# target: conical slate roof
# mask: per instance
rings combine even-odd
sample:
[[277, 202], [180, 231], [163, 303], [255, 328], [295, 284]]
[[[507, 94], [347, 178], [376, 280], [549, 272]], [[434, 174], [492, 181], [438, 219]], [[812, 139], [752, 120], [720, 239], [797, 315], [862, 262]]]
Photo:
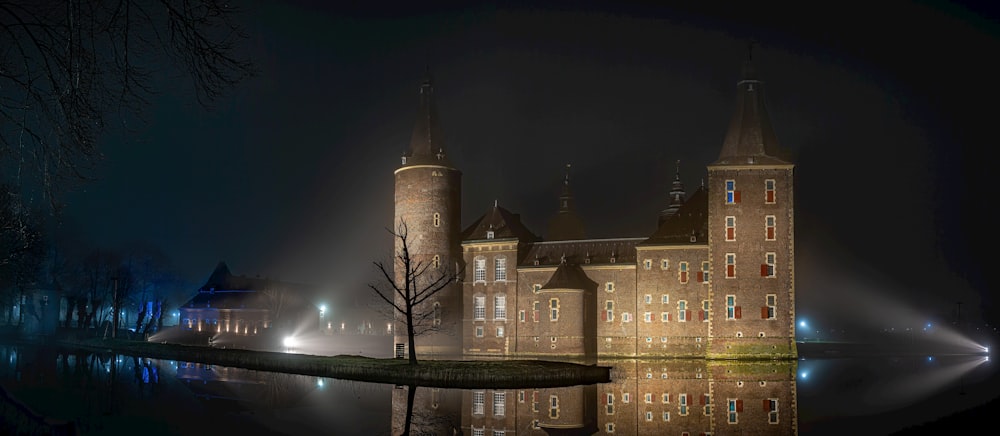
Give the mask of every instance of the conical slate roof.
[[446, 156], [443, 135], [440, 126], [434, 96], [433, 79], [428, 71], [419, 89], [419, 101], [417, 114], [409, 148], [403, 159], [403, 166], [432, 164], [452, 167]]
[[744, 66], [742, 78], [738, 83], [737, 107], [727, 132], [719, 158], [713, 165], [750, 165], [759, 164], [766, 165], [787, 164], [771, 124], [765, 105], [764, 84], [759, 78], [749, 58]]

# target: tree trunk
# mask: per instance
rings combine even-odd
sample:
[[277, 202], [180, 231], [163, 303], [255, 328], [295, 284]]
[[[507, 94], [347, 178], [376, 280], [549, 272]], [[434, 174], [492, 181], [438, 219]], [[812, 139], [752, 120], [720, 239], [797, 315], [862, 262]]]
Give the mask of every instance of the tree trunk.
[[407, 302], [406, 316], [409, 347], [409, 365], [417, 365], [417, 359], [415, 349], [415, 335], [413, 329], [413, 306], [411, 303]]

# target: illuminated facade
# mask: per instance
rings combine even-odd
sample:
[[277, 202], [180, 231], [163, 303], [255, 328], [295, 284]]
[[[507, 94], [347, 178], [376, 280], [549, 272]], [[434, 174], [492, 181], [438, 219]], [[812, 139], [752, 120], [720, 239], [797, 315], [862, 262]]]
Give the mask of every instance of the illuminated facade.
[[[439, 294], [435, 317], [448, 326], [451, 333], [426, 339], [424, 351], [434, 354], [435, 348], [466, 356], [516, 356], [772, 358], [796, 357], [795, 334], [793, 164], [782, 155], [765, 109], [762, 85], [748, 60], [738, 85], [738, 105], [718, 159], [708, 166], [708, 182], [688, 196], [676, 175], [668, 200], [653, 234], [642, 238], [586, 239], [582, 222], [575, 214], [568, 170], [556, 215], [544, 240], [523, 226], [520, 217], [497, 204], [459, 233], [456, 221], [460, 202], [460, 173], [447, 161], [437, 128], [429, 79], [421, 86], [421, 112], [410, 150], [396, 174], [396, 222], [405, 219], [419, 248], [413, 252], [436, 267], [445, 268], [453, 264], [462, 271], [460, 284]], [[399, 325], [395, 331], [405, 334], [405, 326]], [[398, 336], [397, 347], [405, 342]]]
[[198, 293], [179, 308], [179, 328], [193, 338], [220, 345], [257, 348], [278, 344], [270, 339], [301, 332], [303, 326], [315, 326], [318, 321], [318, 310], [307, 298], [315, 293], [311, 287], [267, 279], [232, 275], [226, 263], [220, 262], [204, 285], [198, 289]]

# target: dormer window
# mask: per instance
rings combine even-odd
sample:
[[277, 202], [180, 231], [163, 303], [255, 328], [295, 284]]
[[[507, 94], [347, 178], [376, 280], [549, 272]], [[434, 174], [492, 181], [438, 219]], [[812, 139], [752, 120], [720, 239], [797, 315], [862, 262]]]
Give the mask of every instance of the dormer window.
[[494, 239], [495, 235], [494, 231], [492, 230], [488, 230], [486, 233], [486, 239]]

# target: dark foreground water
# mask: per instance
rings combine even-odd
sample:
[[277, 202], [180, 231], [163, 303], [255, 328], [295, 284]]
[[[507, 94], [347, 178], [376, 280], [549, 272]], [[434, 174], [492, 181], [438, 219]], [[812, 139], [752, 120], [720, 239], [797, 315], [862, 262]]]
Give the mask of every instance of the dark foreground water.
[[456, 390], [384, 385], [213, 366], [190, 362], [169, 361], [32, 346], [0, 345], [0, 386], [37, 413], [74, 423], [81, 434], [199, 435], [203, 434], [376, 435], [399, 434], [409, 420], [413, 434], [452, 434], [500, 436], [519, 434], [733, 434], [872, 435], [887, 434], [985, 403], [1000, 394], [1000, 380], [994, 365], [984, 356], [944, 356], [814, 359], [780, 363], [723, 363], [694, 360], [626, 360], [597, 362], [614, 366], [612, 383], [551, 389]]

